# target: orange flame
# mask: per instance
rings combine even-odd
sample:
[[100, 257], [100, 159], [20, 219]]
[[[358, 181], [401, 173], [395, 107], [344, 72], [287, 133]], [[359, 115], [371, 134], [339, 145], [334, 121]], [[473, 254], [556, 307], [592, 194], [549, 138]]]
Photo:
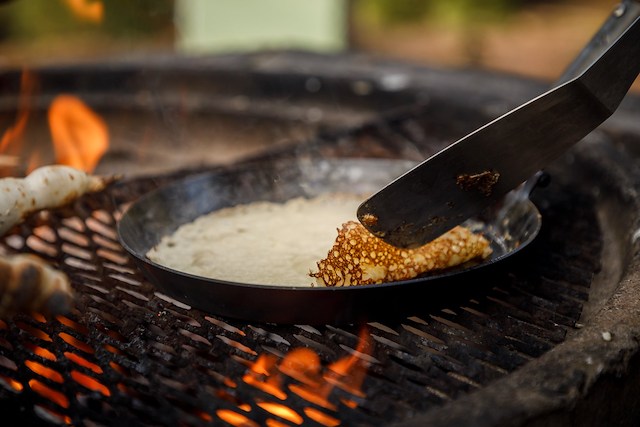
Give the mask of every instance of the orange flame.
[[323, 377], [326, 381], [333, 384], [355, 396], [361, 397], [365, 397], [361, 390], [366, 374], [366, 367], [362, 365], [361, 360], [358, 354], [367, 354], [369, 344], [366, 339], [365, 332], [361, 331], [359, 342], [354, 354], [341, 359], [332, 364], [328, 368], [328, 373]]
[[[109, 135], [108, 128], [104, 120], [95, 113], [78, 98], [70, 95], [59, 95], [53, 101], [48, 112], [49, 124], [53, 141], [56, 162], [77, 168], [86, 172], [93, 172], [100, 159], [109, 147]], [[19, 167], [18, 173], [29, 172], [46, 163], [48, 155], [39, 147], [35, 150], [31, 147], [27, 146], [29, 142], [25, 136], [31, 116], [32, 109], [31, 100], [37, 88], [37, 79], [31, 72], [24, 70], [21, 75], [20, 89], [15, 122], [0, 135], [0, 170], [2, 175], [14, 174]]]
[[76, 97], [68, 95], [59, 95], [53, 101], [49, 109], [48, 119], [54, 145], [57, 163], [68, 165], [87, 172], [92, 172], [109, 145], [109, 135], [107, 126], [103, 119]]
[[104, 18], [104, 5], [102, 1], [98, 0], [94, 1], [90, 0], [63, 0], [77, 18], [84, 21], [94, 23], [101, 23]]
[[286, 399], [286, 395], [281, 388], [281, 378], [277, 375], [273, 375], [276, 362], [276, 357], [273, 355], [262, 354], [255, 362], [244, 376], [243, 381], [250, 385], [274, 396], [282, 400]]
[[[366, 357], [371, 349], [366, 329], [362, 329], [357, 347], [351, 354], [342, 358], [331, 364], [324, 369], [321, 364], [319, 355], [314, 351], [308, 348], [295, 348], [288, 352], [279, 363], [275, 355], [263, 354], [251, 365], [243, 378], [244, 382], [283, 400], [287, 399], [287, 394], [283, 389], [284, 375], [298, 382], [288, 386], [288, 390], [306, 401], [331, 411], [337, 410], [337, 406], [329, 400], [335, 387], [340, 388], [354, 396], [364, 398], [362, 387], [366, 375], [368, 363]], [[299, 414], [292, 409], [278, 403], [260, 401], [256, 404], [263, 409], [296, 425], [303, 422]], [[340, 421], [320, 411], [305, 408], [305, 414], [318, 423], [328, 426], [339, 426]], [[357, 403], [353, 400], [341, 399], [342, 403], [352, 408], [356, 407]]]
[[321, 369], [321, 365], [320, 358], [316, 352], [308, 348], [297, 348], [292, 350], [283, 358], [278, 367], [281, 372], [290, 377], [300, 382], [310, 386], [317, 386], [321, 379], [320, 373]]
[[17, 119], [15, 124], [5, 131], [5, 132], [0, 140], [0, 152], [11, 154], [11, 151], [15, 151], [15, 147], [17, 147], [25, 131], [29, 116], [29, 110], [19, 110]]
[[[366, 328], [361, 330], [357, 347], [352, 355], [344, 357], [329, 365], [328, 368], [322, 376], [323, 382], [318, 386], [290, 384], [289, 389], [295, 394], [308, 401], [329, 410], [336, 410], [336, 406], [328, 400], [333, 391], [334, 387], [338, 387], [347, 392], [355, 396], [363, 398], [365, 395], [361, 389], [366, 375], [367, 367], [359, 355], [363, 355], [368, 354], [370, 344], [367, 338], [367, 333]], [[342, 403], [350, 407], [355, 408], [358, 404], [352, 400], [341, 399]]]
[[18, 166], [19, 156], [22, 150], [22, 142], [27, 125], [30, 117], [31, 107], [31, 103], [30, 99], [32, 95], [36, 90], [37, 82], [34, 76], [26, 70], [21, 73], [20, 92], [20, 96], [18, 101], [17, 116], [15, 124], [6, 130], [0, 139], [0, 152], [3, 166], [8, 166], [13, 167]]

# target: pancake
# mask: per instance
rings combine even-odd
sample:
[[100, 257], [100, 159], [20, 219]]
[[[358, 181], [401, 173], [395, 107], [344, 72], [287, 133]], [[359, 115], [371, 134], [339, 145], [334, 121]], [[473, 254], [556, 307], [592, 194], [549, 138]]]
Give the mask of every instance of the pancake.
[[488, 241], [482, 236], [462, 227], [458, 227], [425, 246], [410, 250], [393, 247], [372, 235], [355, 219], [357, 207], [365, 197], [352, 194], [332, 193], [310, 198], [296, 198], [283, 203], [262, 201], [220, 209], [181, 226], [171, 235], [163, 237], [159, 243], [146, 254], [149, 259], [159, 264], [181, 272], [222, 281], [250, 284], [297, 287], [362, 285], [410, 279], [429, 271], [448, 268], [475, 258], [484, 258], [491, 252]]

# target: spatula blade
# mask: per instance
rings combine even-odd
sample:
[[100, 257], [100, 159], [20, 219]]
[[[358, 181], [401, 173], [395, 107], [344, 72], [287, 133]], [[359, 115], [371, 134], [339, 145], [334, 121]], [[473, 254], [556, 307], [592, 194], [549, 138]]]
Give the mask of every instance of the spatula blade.
[[575, 81], [570, 81], [528, 102], [466, 136], [425, 161], [392, 182], [361, 204], [357, 212], [358, 218], [373, 234], [396, 246], [409, 248], [421, 245], [437, 237], [497, 201], [548, 164], [604, 121], [612, 112], [606, 108], [582, 85]]

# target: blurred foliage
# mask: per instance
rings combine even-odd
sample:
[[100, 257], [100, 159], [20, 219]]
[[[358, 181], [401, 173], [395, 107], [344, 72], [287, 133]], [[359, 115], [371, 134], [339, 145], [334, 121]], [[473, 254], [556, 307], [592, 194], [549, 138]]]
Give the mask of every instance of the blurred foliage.
[[427, 20], [437, 20], [450, 23], [465, 23], [477, 21], [487, 21], [504, 19], [509, 14], [527, 3], [531, 3], [536, 0], [410, 0], [357, 0], [356, 7], [360, 10], [375, 15], [381, 23], [395, 25], [417, 23]]
[[54, 35], [59, 36], [82, 34], [99, 36], [103, 34], [113, 37], [137, 37], [165, 31], [173, 26], [173, 0], [86, 0], [87, 5], [99, 1], [104, 4], [104, 17], [100, 23], [90, 22], [78, 18], [64, 0], [14, 0], [0, 3], [0, 37], [5, 38], [30, 40]]
[[431, 7], [431, 1], [427, 0], [361, 0], [358, 7], [362, 7], [368, 3], [368, 7], [373, 10], [376, 14], [383, 22], [393, 24], [402, 24], [422, 21], [428, 13]]

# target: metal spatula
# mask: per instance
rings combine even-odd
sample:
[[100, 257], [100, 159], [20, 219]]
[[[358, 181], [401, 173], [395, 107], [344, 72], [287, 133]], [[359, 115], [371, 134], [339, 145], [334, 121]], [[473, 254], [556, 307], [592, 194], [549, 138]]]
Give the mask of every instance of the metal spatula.
[[415, 247], [430, 241], [501, 199], [505, 194], [517, 187], [595, 129], [616, 110], [640, 71], [640, 1], [625, 0], [614, 12], [563, 75], [553, 89], [531, 100], [455, 142], [392, 182], [361, 204], [357, 212], [358, 218], [371, 232], [389, 243], [401, 247]]

